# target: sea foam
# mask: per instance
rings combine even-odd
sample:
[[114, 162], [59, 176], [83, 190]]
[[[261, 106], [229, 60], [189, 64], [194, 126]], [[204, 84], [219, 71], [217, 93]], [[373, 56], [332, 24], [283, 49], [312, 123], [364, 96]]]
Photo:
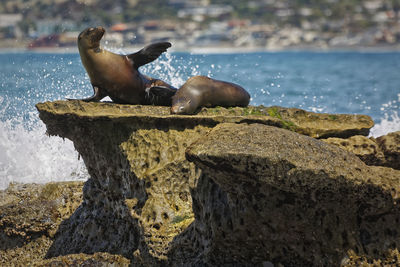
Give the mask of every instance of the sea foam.
[[371, 130], [370, 132], [370, 136], [374, 137], [378, 137], [384, 135], [385, 135], [391, 132], [400, 131], [400, 119], [398, 111], [400, 108], [400, 93], [398, 94], [397, 95], [397, 100], [392, 100], [387, 103], [385, 103], [381, 106], [380, 110], [384, 112], [385, 112], [383, 118], [381, 118], [380, 122], [375, 125]]
[[[0, 189], [4, 189], [8, 186], [10, 182], [31, 183], [44, 183], [52, 181], [81, 180], [88, 179], [88, 174], [84, 165], [83, 160], [78, 158], [78, 154], [70, 140], [64, 140], [59, 137], [51, 137], [46, 134], [46, 127], [41, 121], [37, 121], [29, 127], [14, 119], [0, 122], [0, 154]], [[38, 116], [32, 112], [29, 116]]]
[[376, 124], [370, 131], [370, 136], [375, 137], [379, 137], [386, 134], [397, 131], [400, 131], [400, 118], [398, 114], [398, 112], [394, 111], [391, 115], [385, 114], [384, 118], [381, 119], [381, 122]]

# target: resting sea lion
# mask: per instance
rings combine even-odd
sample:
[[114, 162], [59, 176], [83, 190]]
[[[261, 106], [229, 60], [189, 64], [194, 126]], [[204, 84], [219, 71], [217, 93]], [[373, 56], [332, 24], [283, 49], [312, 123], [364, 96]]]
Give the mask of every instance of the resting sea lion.
[[216, 80], [203, 76], [194, 76], [189, 79], [181, 86], [172, 99], [171, 113], [176, 114], [193, 114], [196, 110], [198, 108], [202, 106], [210, 107], [217, 106], [229, 107], [234, 106], [248, 106], [250, 99], [250, 95], [245, 89], [238, 85], [223, 81]]
[[144, 104], [167, 105], [171, 105], [171, 97], [175, 94], [176, 89], [161, 80], [151, 78], [141, 74], [138, 70], [139, 67], [155, 60], [172, 45], [168, 42], [163, 42], [151, 44], [147, 46], [135, 53], [127, 55], [119, 55], [106, 50], [100, 47], [100, 41], [106, 31], [103, 27], [98, 27], [94, 28], [88, 28], [81, 32], [78, 37], [78, 47], [82, 63], [88, 74], [94, 91], [94, 95], [88, 98], [82, 100], [87, 102], [92, 101], [99, 101], [108, 95], [115, 103], [130, 104]]

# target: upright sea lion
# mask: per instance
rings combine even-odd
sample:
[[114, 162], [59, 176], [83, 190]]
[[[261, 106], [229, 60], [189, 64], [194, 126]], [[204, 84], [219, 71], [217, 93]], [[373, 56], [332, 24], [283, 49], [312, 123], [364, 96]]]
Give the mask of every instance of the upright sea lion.
[[194, 76], [189, 79], [183, 84], [172, 98], [171, 114], [193, 114], [196, 110], [198, 108], [202, 106], [210, 107], [217, 106], [229, 107], [234, 106], [248, 106], [250, 99], [250, 95], [245, 89], [238, 85], [223, 81], [216, 80], [203, 76]]
[[100, 47], [100, 41], [106, 31], [103, 27], [98, 27], [94, 28], [88, 28], [81, 32], [78, 37], [78, 47], [82, 63], [88, 74], [94, 91], [94, 95], [88, 98], [82, 100], [87, 102], [92, 101], [99, 101], [108, 95], [115, 103], [130, 104], [144, 104], [167, 105], [171, 105], [171, 97], [175, 94], [176, 89], [161, 80], [151, 78], [141, 74], [138, 70], [139, 67], [155, 60], [172, 45], [168, 42], [163, 42], [151, 44], [145, 47], [136, 53], [125, 55], [115, 54]]

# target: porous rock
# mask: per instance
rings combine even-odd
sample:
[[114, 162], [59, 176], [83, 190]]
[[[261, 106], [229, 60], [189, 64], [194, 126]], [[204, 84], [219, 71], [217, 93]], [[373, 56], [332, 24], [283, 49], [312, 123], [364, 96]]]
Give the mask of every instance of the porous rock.
[[389, 249], [385, 254], [384, 256], [380, 258], [376, 258], [370, 257], [364, 255], [362, 256], [358, 255], [353, 251], [349, 251], [348, 253], [348, 257], [345, 258], [342, 262], [341, 266], [346, 267], [372, 266], [398, 266], [400, 262], [400, 253], [398, 249]]
[[[246, 108], [230, 108], [226, 109], [218, 107], [209, 109], [203, 108], [199, 113], [199, 115], [207, 115], [212, 114], [228, 116], [230, 115], [243, 116], [251, 116], [259, 119], [250, 121], [248, 122], [264, 123], [262, 124], [272, 125], [291, 130], [314, 138], [323, 138], [334, 137], [347, 138], [356, 135], [362, 135], [367, 136], [374, 123], [370, 117], [366, 115], [334, 114], [320, 113], [311, 112], [296, 108], [288, 108], [277, 106], [266, 107], [262, 106], [250, 106]], [[273, 118], [277, 120], [277, 124], [266, 123], [260, 119], [266, 116]]]
[[148, 264], [155, 265], [160, 264], [165, 260], [169, 242], [192, 222], [193, 216], [191, 205], [190, 186], [198, 175], [198, 170], [184, 158], [184, 151], [189, 144], [203, 135], [217, 123], [212, 120], [201, 118], [192, 122], [189, 118], [172, 123], [173, 119], [163, 118], [162, 113], [169, 110], [164, 107], [147, 107], [98, 103], [85, 103], [72, 101], [48, 103], [39, 107], [41, 119], [46, 123], [49, 134], [62, 136], [71, 139], [84, 161], [91, 177], [85, 184], [83, 192], [83, 203], [72, 216], [61, 224], [46, 257], [52, 257], [74, 253], [94, 253], [100, 251], [121, 255], [138, 263], [144, 260]]
[[376, 141], [379, 145], [385, 156], [385, 166], [391, 167], [395, 169], [399, 169], [400, 171], [400, 131], [396, 131], [398, 132], [393, 132], [383, 136], [377, 138]]
[[332, 138], [322, 139], [327, 143], [336, 145], [341, 148], [348, 151], [353, 153], [356, 155], [364, 162], [368, 165], [382, 166], [385, 162], [385, 156], [383, 152], [379, 146], [376, 142], [374, 138], [370, 138], [363, 136], [357, 135], [346, 139], [340, 138]]
[[62, 221], [70, 217], [82, 201], [82, 190], [83, 182], [62, 182], [58, 183], [49, 183], [45, 185], [33, 184], [11, 184], [6, 190], [0, 191], [0, 266], [27, 266], [38, 260], [43, 259], [51, 245], [52, 239]]
[[[198, 184], [201, 170], [185, 158], [185, 149], [220, 123], [260, 123], [285, 128], [315, 137], [341, 136], [346, 137], [352, 134], [366, 134], [373, 124], [372, 120], [367, 116], [357, 115], [338, 115], [320, 114], [277, 107], [219, 108], [208, 109], [204, 107], [196, 116], [180, 115], [169, 115], [169, 107], [124, 105], [109, 103], [87, 103], [80, 101], [57, 101], [37, 104], [40, 117], [46, 125], [48, 134], [61, 136], [72, 140], [76, 149], [82, 156], [91, 178], [85, 183], [83, 190], [83, 201], [73, 214], [61, 223], [46, 254], [47, 259], [70, 254], [105, 252], [120, 255], [130, 260], [132, 264], [163, 265], [168, 261], [169, 251], [174, 238], [182, 233], [194, 220], [192, 209], [192, 195]], [[318, 131], [318, 122], [325, 126]], [[292, 122], [291, 113], [295, 118]], [[329, 120], [333, 126], [329, 127]], [[303, 122], [300, 117], [306, 118]]]
[[301, 109], [293, 108], [287, 108], [276, 106], [265, 109], [270, 116], [279, 118], [282, 122], [289, 122], [289, 127], [282, 127], [292, 130], [290, 123], [294, 125], [295, 132], [317, 138], [323, 138], [334, 137], [347, 138], [356, 135], [361, 135], [368, 136], [370, 128], [374, 127], [374, 123], [370, 117], [366, 115], [333, 114], [309, 112]]
[[73, 254], [46, 259], [35, 262], [30, 266], [37, 267], [51, 267], [58, 266], [62, 267], [77, 266], [103, 267], [127, 267], [130, 265], [130, 261], [122, 256], [118, 255], [114, 255], [107, 253], [98, 252], [90, 255], [81, 253], [79, 254]]
[[336, 145], [343, 149], [353, 153], [356, 155], [368, 165], [383, 166], [389, 167], [400, 170], [400, 132], [393, 132], [386, 135], [376, 138], [376, 139], [372, 137], [368, 138], [364, 136], [357, 135], [345, 139], [343, 138], [331, 138], [323, 139], [325, 142]]
[[387, 251], [400, 247], [400, 233], [398, 227], [400, 220], [400, 172], [389, 168], [367, 166], [356, 156], [335, 146], [279, 128], [256, 124], [219, 124], [205, 137], [192, 144], [186, 152], [187, 158], [203, 171], [192, 194], [195, 220], [184, 232], [175, 238], [168, 258], [175, 263], [216, 266], [229, 263], [244, 264], [260, 264], [266, 261], [292, 266], [336, 266], [347, 261], [349, 254], [363, 255], [375, 259], [384, 258]]

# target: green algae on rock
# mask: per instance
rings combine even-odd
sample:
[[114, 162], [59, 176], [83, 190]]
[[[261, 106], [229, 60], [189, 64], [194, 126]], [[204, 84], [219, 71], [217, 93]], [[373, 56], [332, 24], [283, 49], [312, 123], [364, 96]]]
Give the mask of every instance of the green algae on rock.
[[[238, 116], [249, 116], [259, 118], [260, 120], [254, 122], [280, 127], [316, 138], [339, 137], [345, 138], [354, 135], [368, 135], [369, 129], [373, 127], [374, 123], [370, 117], [365, 115], [334, 114], [316, 113], [294, 108], [287, 108], [276, 106], [269, 107], [259, 106], [250, 106], [243, 108], [237, 107], [225, 109], [221, 107], [213, 108], [203, 108], [197, 115], [205, 115], [210, 114], [227, 116], [231, 115]], [[262, 123], [261, 118], [267, 116], [277, 119], [277, 124]]]
[[[287, 121], [293, 124], [296, 132], [316, 138], [339, 137], [345, 138], [355, 135], [369, 135], [369, 129], [373, 127], [374, 123], [370, 117], [365, 115], [332, 114], [308, 112], [300, 109], [294, 108], [270, 107], [269, 112], [273, 111], [282, 121]], [[291, 130], [290, 127], [283, 127]]]
[[65, 116], [79, 116], [83, 118], [90, 118], [99, 120], [104, 119], [112, 119], [116, 121], [125, 121], [155, 123], [161, 124], [170, 122], [183, 124], [188, 126], [197, 124], [213, 126], [221, 122], [246, 123], [260, 123], [285, 128], [306, 135], [316, 138], [338, 137], [345, 138], [355, 135], [368, 135], [369, 129], [373, 127], [374, 123], [370, 117], [366, 115], [332, 114], [316, 113], [294, 108], [254, 106], [225, 108], [221, 107], [209, 108], [203, 108], [195, 115], [170, 115], [169, 107], [153, 106], [127, 105], [121, 105], [110, 103], [87, 103], [80, 101], [56, 101], [36, 104], [42, 117], [47, 113], [54, 115]]

